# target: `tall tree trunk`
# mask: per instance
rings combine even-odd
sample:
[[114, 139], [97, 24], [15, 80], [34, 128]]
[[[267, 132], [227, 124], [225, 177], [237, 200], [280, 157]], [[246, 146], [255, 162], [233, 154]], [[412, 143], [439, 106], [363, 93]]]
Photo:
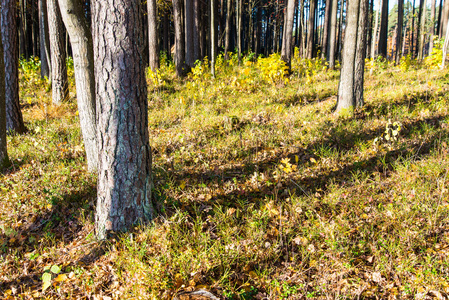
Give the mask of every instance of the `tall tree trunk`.
[[214, 78], [215, 78], [215, 67], [216, 47], [216, 29], [215, 22], [216, 24], [215, 5], [215, 0], [210, 0], [210, 28], [210, 33], [211, 53], [211, 73]]
[[97, 109], [97, 130], [99, 159], [97, 193], [97, 204], [95, 220], [96, 234], [99, 239], [105, 239], [110, 231], [123, 231], [138, 223], [142, 223], [152, 219], [154, 212], [151, 199], [152, 180], [151, 173], [151, 151], [149, 143], [148, 120], [147, 108], [148, 107], [144, 65], [144, 50], [142, 30], [136, 30], [136, 24], [141, 24], [142, 15], [140, 1], [134, 0], [94, 0], [92, 8], [93, 14], [93, 23], [94, 51]]
[[442, 9], [440, 6], [440, 10], [442, 10], [442, 14], [440, 26], [440, 38], [446, 36], [446, 31], [448, 26], [449, 12], [449, 1], [445, 0]]
[[366, 48], [368, 18], [369, 0], [360, 0], [360, 5], [358, 21], [357, 40], [357, 46], [355, 58], [354, 86], [355, 102], [355, 107], [362, 107], [364, 104], [364, 72], [365, 68]]
[[[447, 60], [447, 52], [449, 45], [449, 28], [446, 28], [446, 34], [444, 43], [443, 47], [442, 56], [442, 60], [441, 69], [444, 69], [446, 60]], [[447, 22], [447, 26], [449, 26], [449, 22]]]
[[411, 36], [410, 49], [409, 53], [410, 53], [412, 57], [415, 57], [415, 0], [413, 0], [412, 8], [413, 6], [412, 13], [412, 19]]
[[420, 3], [419, 20], [420, 24], [419, 24], [417, 36], [418, 40], [417, 55], [418, 59], [421, 60], [423, 59], [423, 54], [425, 38], [425, 31], [426, 9], [426, 0], [421, 0]]
[[431, 11], [430, 22], [429, 41], [429, 56], [432, 52], [433, 50], [435, 31], [435, 24], [436, 6], [436, 0], [430, 0], [431, 2]]
[[407, 28], [407, 21], [404, 27], [404, 31], [402, 45], [402, 50], [401, 52], [403, 57], [405, 55], [407, 40], [407, 33], [408, 35]]
[[285, 29], [284, 32], [282, 47], [282, 52], [281, 56], [282, 60], [286, 62], [288, 68], [291, 69], [291, 61], [293, 46], [293, 39], [292, 41], [294, 15], [296, 3], [296, 0], [288, 0], [288, 2], [285, 15], [286, 15], [286, 21], [284, 24]]
[[0, 29], [0, 172], [8, 161], [7, 147], [6, 128], [6, 118], [5, 85], [5, 70], [3, 49], [2, 36]]
[[437, 28], [436, 35], [439, 37], [437, 38], [441, 38], [440, 34], [441, 32], [441, 22], [443, 7], [443, 0], [440, 0], [439, 4], [438, 19], [436, 22], [437, 24]]
[[330, 27], [329, 46], [330, 44], [329, 51], [329, 67], [331, 70], [335, 69], [335, 58], [337, 42], [336, 38], [337, 28], [337, 18], [338, 4], [338, 0], [331, 0], [331, 14]]
[[237, 38], [238, 58], [239, 65], [241, 64], [242, 58], [242, 41], [243, 25], [242, 23], [243, 19], [242, 14], [243, 16], [243, 0], [236, 0], [237, 2], [236, 8]]
[[163, 48], [166, 53], [167, 56], [170, 56], [171, 52], [170, 33], [170, 22], [169, 13], [168, 11], [164, 11], [163, 20]]
[[261, 55], [261, 44], [262, 24], [262, 8], [258, 6], [257, 10], [255, 26], [256, 26], [255, 37], [255, 51], [257, 57], [260, 53]]
[[305, 10], [304, 8], [305, 4], [305, 0], [300, 0], [300, 22], [301, 26], [300, 31], [301, 29], [300, 46], [300, 56], [304, 58], [306, 53], [306, 43], [305, 24]]
[[156, 0], [147, 0], [148, 12], [148, 31], [149, 53], [149, 65], [152, 71], [156, 72], [159, 67], [158, 39], [157, 28], [157, 9]]
[[347, 24], [345, 32], [342, 62], [342, 66], [340, 78], [339, 89], [336, 112], [339, 113], [343, 110], [351, 110], [356, 106], [355, 97], [355, 62], [357, 46], [357, 41], [358, 25], [360, 6], [360, 0], [352, 0], [348, 1], [347, 12]]
[[231, 27], [232, 7], [232, 1], [234, 0], [227, 0], [226, 20], [225, 35], [225, 58], [226, 60], [229, 59], [228, 52], [230, 51], [231, 35]]
[[[373, 60], [376, 56], [376, 49], [377, 49], [376, 45], [378, 41], [378, 35], [379, 17], [379, 11], [376, 11], [375, 22], [375, 24], [373, 34], [371, 50], [371, 57]], [[378, 3], [377, 7], [380, 8], [381, 0], [378, 0]]]
[[366, 57], [371, 58], [371, 52], [373, 35], [374, 15], [374, 0], [370, 0], [369, 7], [369, 18], [367, 32], [367, 42], [366, 53]]
[[186, 44], [185, 42], [186, 58], [185, 56], [186, 65], [191, 69], [194, 65], [194, 24], [193, 11], [194, 13], [193, 6], [193, 0], [185, 0], [185, 38]]
[[396, 46], [395, 61], [396, 65], [398, 65], [402, 56], [402, 44], [403, 24], [404, 4], [404, 0], [398, 0], [398, 19], [396, 37]]
[[50, 64], [51, 66], [50, 54], [49, 35], [48, 26], [47, 11], [47, 7], [46, 0], [39, 0], [39, 22], [40, 44], [40, 48], [41, 70], [41, 78], [48, 77], [46, 78], [51, 79], [51, 71]]
[[1, 26], [5, 70], [5, 91], [6, 113], [6, 128], [7, 132], [11, 132], [24, 133], [26, 130], [24, 124], [19, 102], [19, 84], [18, 69], [19, 61], [17, 29], [16, 8], [16, 1], [12, 0], [1, 0]]
[[378, 55], [380, 55], [386, 59], [387, 57], [387, 53], [388, 31], [388, 0], [382, 0], [381, 18], [380, 27], [380, 31], [378, 45]]
[[194, 48], [193, 61], [195, 62], [202, 59], [201, 54], [201, 44], [200, 46], [201, 37], [200, 30], [201, 26], [200, 22], [201, 16], [201, 11], [199, 3], [200, 0], [193, 0], [193, 19], [194, 17], [193, 36]]
[[327, 0], [327, 2], [325, 5], [325, 13], [323, 31], [322, 54], [321, 52], [322, 56], [321, 57], [327, 61], [329, 61], [329, 41], [330, 21], [331, 10], [332, 4], [332, 0]]
[[59, 104], [68, 98], [68, 85], [66, 61], [66, 52], [64, 42], [63, 24], [58, 3], [57, 0], [47, 0], [47, 9], [49, 24], [49, 34], [50, 40], [52, 80], [52, 100], [54, 104]]
[[185, 74], [185, 43], [184, 32], [182, 24], [182, 0], [172, 0], [173, 4], [173, 14], [175, 34], [175, 49], [174, 58], [176, 70], [176, 75], [179, 77], [183, 77]]
[[96, 132], [96, 114], [95, 91], [94, 62], [92, 35], [82, 5], [82, 0], [59, 0], [59, 5], [64, 23], [69, 35], [73, 53], [74, 66], [76, 87], [80, 125], [83, 136], [87, 159], [88, 169], [91, 172], [96, 172], [98, 163], [98, 154]]
[[313, 56], [314, 45], [315, 27], [314, 29], [315, 21], [315, 9], [317, 1], [318, 0], [310, 0], [309, 12], [309, 16], [307, 30], [308, 34], [307, 35], [307, 58], [312, 60]]

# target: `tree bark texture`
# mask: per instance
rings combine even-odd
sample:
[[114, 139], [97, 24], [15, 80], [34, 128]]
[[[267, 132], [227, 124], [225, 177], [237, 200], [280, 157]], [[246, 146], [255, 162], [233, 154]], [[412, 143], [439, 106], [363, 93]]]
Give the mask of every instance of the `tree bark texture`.
[[70, 38], [73, 54], [76, 88], [81, 131], [82, 131], [86, 154], [88, 167], [89, 172], [96, 172], [98, 163], [98, 154], [96, 132], [96, 112], [94, 62], [93, 46], [92, 35], [83, 8], [81, 0], [59, 0], [59, 6], [61, 10], [61, 15]]
[[201, 0], [193, 0], [193, 16], [194, 20], [193, 33], [193, 38], [194, 48], [193, 61], [195, 62], [202, 59], [201, 52], [201, 37], [200, 33], [201, 23], [200, 24], [201, 16], [201, 10], [199, 2]]
[[185, 0], [185, 42], [186, 40], [185, 47], [186, 52], [185, 57], [186, 65], [190, 68], [194, 67], [194, 19], [193, 0]]
[[5, 84], [5, 69], [3, 51], [2, 35], [0, 29], [0, 170], [3, 168], [8, 160], [7, 148], [6, 129], [6, 119]]
[[176, 69], [176, 73], [177, 77], [183, 77], [185, 74], [185, 39], [184, 32], [182, 24], [182, 0], [172, 0], [173, 6], [173, 15], [175, 34], [175, 47], [174, 60]]
[[398, 0], [398, 19], [397, 26], [396, 39], [395, 60], [396, 65], [398, 65], [402, 56], [402, 45], [403, 25], [404, 4], [404, 0]]
[[344, 109], [348, 110], [354, 108], [356, 104], [355, 101], [355, 91], [354, 87], [355, 75], [355, 62], [357, 46], [358, 22], [359, 18], [360, 0], [348, 0], [347, 17], [347, 24], [345, 32], [344, 44], [343, 49], [342, 66], [340, 78], [338, 98], [336, 112], [340, 112]]
[[380, 55], [385, 58], [387, 58], [387, 53], [388, 31], [388, 0], [382, 0], [381, 19], [380, 26], [380, 30], [378, 44], [378, 55]]
[[288, 68], [291, 69], [291, 61], [293, 46], [293, 25], [296, 0], [288, 0], [286, 15], [286, 21], [284, 24], [285, 28], [284, 33], [282, 47], [282, 52], [281, 56], [282, 60], [286, 63]]
[[426, 11], [426, 0], [421, 0], [420, 3], [420, 18], [419, 20], [420, 24], [418, 28], [418, 36], [417, 34], [418, 40], [418, 45], [417, 49], [418, 51], [417, 56], [419, 60], [423, 59], [424, 52], [423, 54], [424, 49], [425, 35], [425, 31]]
[[330, 20], [331, 16], [332, 0], [327, 0], [325, 6], [325, 15], [324, 20], [323, 37], [322, 50], [321, 57], [327, 61], [329, 61], [329, 38]]
[[355, 100], [355, 107], [362, 107], [364, 104], [364, 76], [365, 64], [366, 52], [367, 42], [366, 44], [367, 36], [368, 18], [369, 0], [360, 0], [360, 5], [358, 26], [357, 35], [357, 46], [355, 58], [354, 86]]
[[66, 52], [64, 42], [63, 22], [61, 16], [57, 0], [47, 0], [47, 12], [48, 18], [51, 56], [52, 84], [52, 100], [54, 104], [59, 104], [68, 98], [68, 85], [66, 61]]
[[158, 39], [157, 28], [157, 9], [156, 0], [147, 0], [148, 16], [148, 30], [149, 52], [149, 65], [152, 71], [156, 72], [159, 67]]
[[338, 4], [338, 0], [330, 0], [331, 2], [331, 16], [330, 25], [329, 46], [329, 67], [331, 70], [335, 69], [335, 60], [337, 42], [336, 38], [338, 37], [336, 36], [337, 30], [337, 18]]
[[19, 102], [19, 89], [18, 70], [19, 60], [17, 27], [16, 10], [16, 2], [12, 0], [1, 0], [1, 25], [5, 72], [5, 91], [6, 113], [6, 128], [7, 132], [13, 132], [22, 133], [26, 131], [24, 124]]
[[442, 9], [442, 13], [440, 25], [440, 38], [445, 37], [446, 35], [447, 26], [449, 17], [449, 1], [445, 0], [443, 3], [443, 7], [439, 9]]
[[128, 229], [136, 223], [142, 223], [151, 220], [153, 216], [153, 208], [151, 200], [152, 179], [151, 174], [151, 152], [149, 141], [147, 108], [148, 108], [144, 60], [144, 43], [142, 33], [135, 25], [141, 23], [142, 14], [139, 0], [94, 0], [92, 5], [93, 17], [92, 25], [93, 29], [97, 111], [97, 130], [99, 161], [98, 170], [97, 204], [96, 213], [96, 232], [99, 239], [103, 239], [107, 237], [109, 231], [123, 231]]
[[216, 10], [215, 4], [215, 0], [210, 0], [210, 34], [211, 54], [211, 73], [214, 78], [215, 78], [215, 67], [216, 47], [216, 18], [215, 10]]
[[46, 0], [39, 0], [38, 7], [39, 5], [39, 24], [40, 46], [41, 72], [41, 78], [48, 77], [46, 78], [51, 79], [51, 70], [50, 66], [51, 66], [50, 54], [49, 35], [48, 26], [47, 11], [47, 7]]
[[312, 59], [313, 57], [314, 43], [314, 35], [315, 29], [314, 31], [315, 17], [315, 9], [317, 0], [310, 0], [309, 12], [309, 16], [307, 30], [308, 34], [307, 35], [307, 57], [308, 59]]
[[435, 27], [436, 6], [436, 0], [431, 0], [431, 9], [430, 24], [429, 39], [430, 37], [429, 44], [429, 56], [432, 52], [434, 43]]
[[[444, 43], [442, 53], [442, 62], [441, 69], [444, 69], [447, 58], [447, 52], [449, 45], [449, 28], [446, 28], [445, 32], [446, 34]], [[449, 26], [449, 22], [447, 22], [447, 26]]]
[[230, 51], [231, 35], [231, 27], [232, 7], [232, 1], [234, 0], [227, 0], [226, 22], [225, 33], [225, 58], [226, 60], [229, 59], [228, 52]]

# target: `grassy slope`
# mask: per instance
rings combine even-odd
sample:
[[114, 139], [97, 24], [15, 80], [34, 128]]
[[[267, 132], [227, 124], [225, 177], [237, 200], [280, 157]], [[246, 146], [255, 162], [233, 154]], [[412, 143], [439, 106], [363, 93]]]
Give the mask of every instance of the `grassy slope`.
[[[176, 293], [204, 288], [223, 298], [245, 299], [354, 298], [413, 298], [420, 296], [442, 297], [449, 292], [449, 158], [448, 72], [416, 68], [403, 72], [393, 67], [374, 67], [373, 75], [367, 75], [365, 89], [366, 106], [351, 119], [332, 114], [339, 73], [316, 71], [310, 76], [293, 76], [288, 83], [264, 84], [256, 67], [249, 64], [241, 68], [219, 66], [221, 76], [214, 80], [198, 69], [197, 78], [181, 82], [173, 80], [171, 71], [165, 68], [159, 78], [150, 79], [149, 135], [154, 152], [155, 194], [160, 214], [151, 226], [139, 227], [106, 243], [97, 243], [93, 237], [93, 216], [95, 204], [95, 177], [86, 172], [75, 102], [70, 102], [60, 107], [53, 107], [43, 84], [32, 69], [23, 73], [21, 94], [28, 134], [9, 137], [9, 153], [14, 164], [0, 175], [0, 290], [4, 297], [69, 298], [104, 296], [115, 298], [168, 299]], [[390, 142], [382, 137], [389, 120], [402, 123], [398, 138]], [[43, 273], [52, 273], [52, 285], [42, 293]], [[54, 265], [62, 268], [59, 276], [45, 269]]]

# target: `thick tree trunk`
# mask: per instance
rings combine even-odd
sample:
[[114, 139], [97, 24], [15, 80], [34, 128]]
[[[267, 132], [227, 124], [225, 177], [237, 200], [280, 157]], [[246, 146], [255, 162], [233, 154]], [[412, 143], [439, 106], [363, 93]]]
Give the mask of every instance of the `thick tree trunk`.
[[337, 18], [338, 4], [338, 0], [331, 0], [331, 18], [330, 23], [329, 50], [329, 68], [333, 70], [334, 68], [335, 70], [335, 58], [337, 42], [336, 38], [337, 28]]
[[0, 172], [8, 161], [7, 147], [6, 128], [6, 119], [5, 84], [5, 69], [3, 51], [2, 35], [0, 29]]
[[4, 55], [5, 75], [6, 122], [6, 128], [7, 132], [13, 132], [22, 133], [26, 131], [24, 124], [19, 102], [19, 90], [18, 69], [19, 61], [17, 28], [16, 15], [16, 2], [13, 0], [1, 0], [1, 25], [3, 48]]
[[193, 11], [194, 13], [193, 4], [193, 0], [185, 0], [185, 41], [186, 41], [185, 45], [186, 55], [185, 57], [186, 65], [190, 68], [194, 67], [194, 20]]
[[327, 61], [329, 61], [329, 40], [330, 22], [332, 2], [332, 0], [328, 0], [326, 4], [325, 5], [325, 12], [323, 34], [322, 50], [321, 57]]
[[387, 57], [387, 53], [388, 31], [388, 0], [382, 0], [381, 19], [380, 25], [380, 29], [378, 45], [378, 54], [386, 59]]
[[52, 88], [52, 100], [54, 104], [59, 104], [68, 98], [68, 85], [66, 61], [66, 52], [64, 42], [63, 24], [57, 0], [47, 0], [47, 11], [49, 23], [50, 48], [51, 52]]
[[426, 0], [422, 0], [420, 1], [420, 5], [419, 20], [420, 24], [418, 28], [418, 33], [417, 35], [418, 39], [417, 56], [419, 60], [423, 60], [423, 56], [425, 37], [425, 31], [426, 11]]
[[341, 75], [340, 77], [339, 90], [336, 112], [339, 113], [343, 110], [351, 110], [356, 106], [355, 97], [355, 62], [357, 46], [357, 41], [358, 25], [360, 5], [360, 0], [352, 0], [348, 1], [347, 16], [347, 24], [345, 32], [343, 51]]
[[285, 29], [284, 32], [282, 47], [282, 52], [281, 56], [282, 60], [286, 63], [289, 69], [291, 68], [291, 61], [293, 46], [293, 41], [292, 37], [293, 35], [294, 11], [295, 13], [296, 0], [288, 0], [286, 11], [286, 21], [284, 24]]
[[83, 9], [81, 0], [59, 0], [59, 5], [64, 23], [69, 35], [73, 53], [74, 66], [78, 108], [82, 133], [86, 152], [88, 168], [89, 172], [96, 172], [98, 163], [98, 154], [96, 132], [96, 114], [95, 91], [94, 62], [93, 45], [91, 32]]
[[365, 68], [366, 48], [368, 18], [369, 0], [360, 0], [360, 5], [358, 26], [357, 35], [357, 46], [355, 58], [354, 86], [355, 100], [355, 107], [362, 107], [364, 104], [364, 72]]
[[175, 34], [175, 48], [174, 59], [176, 70], [176, 75], [179, 77], [183, 77], [185, 74], [185, 39], [184, 32], [182, 24], [182, 0], [172, 0], [173, 4], [173, 14]]
[[313, 56], [314, 45], [315, 27], [314, 29], [315, 21], [315, 9], [317, 0], [310, 0], [309, 12], [309, 16], [307, 30], [308, 34], [307, 35], [307, 58], [312, 60]]
[[434, 43], [435, 29], [435, 24], [436, 6], [436, 0], [430, 0], [431, 2], [431, 13], [430, 20], [429, 43], [429, 56], [432, 52]]
[[[447, 52], [449, 45], [449, 28], [446, 28], [446, 34], [444, 43], [443, 47], [442, 56], [442, 62], [441, 69], [444, 69], [446, 60], [447, 60]], [[449, 22], [448, 21], [447, 26], [449, 26]]]
[[403, 24], [404, 4], [404, 0], [398, 0], [398, 19], [396, 37], [396, 44], [395, 61], [396, 65], [398, 65], [402, 56], [402, 46]]
[[449, 1], [447, 0], [445, 0], [442, 8], [439, 9], [442, 9], [442, 13], [440, 25], [440, 33], [439, 37], [441, 38], [446, 36], [446, 32], [448, 25], [447, 27], [449, 16]]
[[48, 77], [46, 78], [51, 79], [51, 71], [50, 64], [51, 66], [50, 54], [49, 35], [48, 26], [47, 11], [47, 7], [46, 0], [39, 0], [39, 22], [40, 44], [40, 48], [41, 70], [41, 78]]
[[158, 39], [157, 28], [157, 9], [156, 0], [147, 0], [148, 12], [148, 31], [149, 53], [149, 65], [152, 71], [156, 72], [159, 67]]
[[99, 161], [98, 170], [97, 203], [95, 220], [96, 224], [96, 234], [99, 239], [105, 239], [110, 231], [123, 231], [138, 223], [142, 223], [151, 220], [154, 212], [151, 199], [152, 178], [151, 173], [151, 152], [149, 141], [147, 108], [148, 107], [144, 65], [144, 51], [142, 31], [135, 28], [136, 24], [141, 24], [140, 0], [95, 0], [92, 7], [93, 21], [94, 52], [97, 108], [97, 130]]

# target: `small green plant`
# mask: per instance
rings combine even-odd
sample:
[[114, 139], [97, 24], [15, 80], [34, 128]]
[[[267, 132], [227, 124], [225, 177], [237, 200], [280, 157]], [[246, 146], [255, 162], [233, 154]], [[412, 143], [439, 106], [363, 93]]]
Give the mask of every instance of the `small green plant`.
[[436, 39], [434, 42], [434, 46], [432, 50], [431, 54], [424, 59], [424, 65], [428, 68], [436, 69], [440, 68], [440, 65], [442, 61], [443, 53], [442, 48], [444, 41], [443, 39]]
[[[60, 273], [61, 272], [61, 268], [60, 267], [56, 265], [51, 265], [53, 266], [48, 266], [44, 267], [44, 272], [42, 276], [42, 280], [43, 284], [42, 289], [43, 292], [51, 286], [52, 279], [53, 275], [52, 274], [56, 275]], [[57, 281], [63, 281], [58, 279], [57, 277]]]
[[378, 146], [382, 144], [388, 145], [387, 146], [390, 150], [394, 144], [397, 143], [399, 135], [402, 129], [402, 125], [400, 122], [396, 122], [398, 121], [393, 122], [389, 119], [385, 127], [385, 130], [380, 137], [375, 138], [373, 142], [375, 146]]

